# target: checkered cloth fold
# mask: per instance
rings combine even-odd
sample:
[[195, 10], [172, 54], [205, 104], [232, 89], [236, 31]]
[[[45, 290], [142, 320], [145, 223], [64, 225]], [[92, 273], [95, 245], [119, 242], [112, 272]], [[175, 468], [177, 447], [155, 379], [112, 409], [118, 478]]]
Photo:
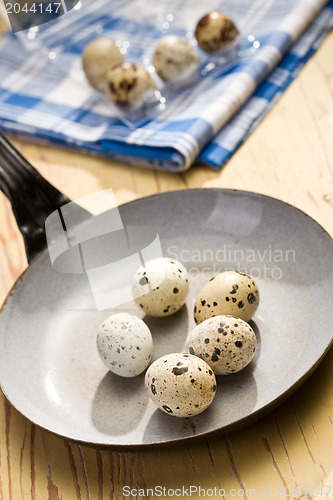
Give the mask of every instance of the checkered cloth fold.
[[[18, 35], [8, 33], [0, 39], [0, 127], [5, 131], [32, 139], [70, 146], [136, 164], [177, 172], [187, 170], [196, 160], [219, 170], [262, 119], [315, 51], [333, 25], [333, 1], [319, 0], [233, 0], [201, 2], [190, 0], [112, 0], [82, 0], [82, 9], [74, 9], [58, 20], [42, 25], [38, 31], [24, 32]], [[173, 33], [189, 37], [201, 15], [215, 8], [225, 11], [236, 23], [240, 31], [239, 49], [232, 64], [219, 64], [191, 86], [183, 89], [168, 99], [164, 110], [143, 116], [127, 116], [109, 104], [86, 82], [81, 66], [81, 55], [83, 48], [91, 39], [102, 34], [116, 40], [126, 58], [149, 66], [157, 40], [165, 34]], [[203, 56], [203, 67], [209, 68], [210, 61], [208, 56]]]

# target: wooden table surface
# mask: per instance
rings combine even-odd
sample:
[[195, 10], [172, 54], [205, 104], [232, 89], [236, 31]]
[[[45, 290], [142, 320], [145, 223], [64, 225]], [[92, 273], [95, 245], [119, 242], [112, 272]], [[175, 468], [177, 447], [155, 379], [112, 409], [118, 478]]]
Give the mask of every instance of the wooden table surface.
[[[123, 486], [146, 491], [133, 491], [131, 498], [154, 498], [148, 490], [157, 487], [169, 489], [199, 487], [205, 489], [207, 499], [214, 488], [225, 490], [225, 498], [333, 499], [332, 348], [317, 370], [294, 395], [270, 414], [241, 431], [229, 435], [172, 448], [160, 448], [137, 452], [124, 452], [81, 445], [56, 436], [32, 424], [12, 407], [1, 393], [0, 398], [0, 500], [63, 500], [127, 498]], [[171, 190], [200, 187], [223, 187], [244, 189], [270, 195], [295, 205], [313, 217], [333, 236], [333, 36], [332, 32], [315, 55], [266, 118], [220, 173], [196, 165], [184, 174], [159, 173], [52, 147], [41, 147], [21, 141], [15, 141], [20, 150], [48, 180], [72, 199], [112, 187], [120, 204], [146, 195]], [[2, 302], [13, 283], [27, 265], [22, 241], [7, 198], [0, 194], [0, 298]], [[199, 498], [199, 494], [192, 491], [192, 498]]]

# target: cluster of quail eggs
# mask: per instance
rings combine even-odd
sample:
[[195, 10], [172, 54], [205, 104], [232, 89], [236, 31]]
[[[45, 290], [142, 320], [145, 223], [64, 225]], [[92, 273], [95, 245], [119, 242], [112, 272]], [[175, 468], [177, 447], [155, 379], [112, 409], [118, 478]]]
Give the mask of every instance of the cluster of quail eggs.
[[129, 61], [125, 61], [121, 52], [117, 45], [111, 39], [104, 37], [100, 37], [92, 40], [85, 48], [82, 55], [82, 67], [89, 84], [96, 89], [106, 93], [107, 97], [115, 104], [121, 106], [131, 106], [139, 103], [146, 93], [155, 89], [155, 84], [150, 74], [142, 65]]
[[[88, 81], [93, 87], [106, 93], [109, 99], [116, 105], [124, 107], [139, 105], [147, 94], [156, 91], [158, 86], [151, 74], [144, 66], [135, 62], [125, 61], [121, 52], [117, 46], [110, 38], [100, 37], [91, 41], [85, 48], [82, 55], [82, 64], [84, 72]], [[182, 82], [190, 82], [193, 77], [193, 71], [198, 68], [200, 61], [200, 56], [196, 47], [190, 43], [187, 39], [172, 33], [163, 37], [158, 41], [153, 54], [152, 62], [155, 73], [164, 83], [175, 81]], [[238, 37], [238, 30], [232, 19], [222, 12], [214, 10], [201, 18], [197, 23], [194, 33], [197, 45], [205, 52], [209, 54], [214, 54], [230, 45]]]
[[[205, 410], [213, 401], [217, 388], [216, 375], [228, 375], [244, 369], [253, 359], [256, 348], [256, 335], [248, 323], [256, 311], [259, 304], [259, 292], [256, 283], [247, 275], [234, 271], [226, 271], [219, 274], [206, 283], [197, 296], [193, 312], [196, 325], [187, 337], [184, 352], [168, 354], [151, 363], [153, 348], [153, 337], [145, 322], [136, 316], [125, 312], [111, 315], [100, 326], [97, 335], [97, 347], [101, 360], [111, 372], [124, 377], [134, 377], [145, 371], [145, 386], [152, 401], [164, 412], [174, 416], [187, 417], [197, 415]], [[147, 262], [138, 269], [133, 278], [132, 285], [133, 298], [136, 304], [147, 316], [166, 317], [178, 312], [185, 303], [189, 290], [189, 278], [186, 268], [179, 262], [170, 258], [158, 258]]]

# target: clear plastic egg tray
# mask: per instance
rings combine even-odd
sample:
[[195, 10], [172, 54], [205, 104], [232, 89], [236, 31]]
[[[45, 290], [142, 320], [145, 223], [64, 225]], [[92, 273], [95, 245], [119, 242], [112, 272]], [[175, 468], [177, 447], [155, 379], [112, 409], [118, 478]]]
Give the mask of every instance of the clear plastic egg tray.
[[[244, 5], [240, 2], [210, 0], [209, 2], [186, 0], [113, 0], [108, 2], [104, 0], [81, 0], [71, 11], [57, 19], [17, 34], [29, 50], [38, 50], [52, 61], [59, 71], [67, 71], [62, 66], [61, 53], [70, 52], [76, 56], [75, 67], [83, 72], [81, 61], [83, 49], [92, 40], [97, 37], [109, 37], [116, 43], [125, 60], [143, 65], [155, 81], [156, 90], [146, 95], [139, 106], [116, 107], [108, 98], [105, 93], [92, 89], [92, 99], [100, 100], [100, 105], [108, 108], [112, 116], [119, 119], [128, 127], [135, 128], [167, 111], [169, 104], [177, 99], [190, 100], [201, 90], [207, 90], [214, 80], [222, 78], [237, 67], [241, 68], [261, 46], [261, 35], [252, 31], [249, 5], [245, 8], [249, 11], [248, 18], [244, 15]], [[200, 60], [198, 66], [185, 78], [181, 78], [165, 83], [156, 74], [153, 64], [153, 56], [156, 45], [161, 38], [171, 34], [180, 35], [198, 50]], [[194, 34], [196, 25], [199, 19], [212, 10], [219, 10], [226, 13], [234, 22], [239, 32], [238, 37], [225, 48], [214, 54], [208, 54], [199, 48]], [[266, 34], [270, 28], [266, 25]]]

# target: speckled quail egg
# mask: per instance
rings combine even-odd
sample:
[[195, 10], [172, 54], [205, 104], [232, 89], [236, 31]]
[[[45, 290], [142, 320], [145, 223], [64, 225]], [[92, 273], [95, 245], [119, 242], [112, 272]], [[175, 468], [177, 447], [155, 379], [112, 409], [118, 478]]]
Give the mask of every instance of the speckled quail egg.
[[164, 412], [177, 417], [188, 417], [196, 415], [204, 411], [213, 401], [217, 389], [215, 376], [212, 370], [207, 363], [198, 357], [188, 354], [178, 353], [174, 353], [163, 356], [150, 365], [145, 376], [145, 386], [153, 402]]
[[251, 319], [256, 311], [259, 304], [259, 292], [256, 284], [251, 277], [236, 271], [226, 271], [219, 274], [213, 278], [202, 288], [197, 297], [194, 308], [194, 317], [196, 324], [200, 323], [206, 319], [217, 315], [226, 314], [237, 316], [247, 322]]
[[142, 65], [130, 62], [123, 62], [109, 69], [106, 76], [107, 90], [107, 95], [114, 104], [125, 107], [140, 104], [146, 94], [155, 90], [156, 88], [155, 84], [150, 74]]
[[104, 37], [99, 37], [94, 39], [86, 45], [82, 55], [82, 64], [84, 72], [88, 81], [93, 87], [101, 89], [105, 86], [106, 80], [106, 73], [111, 67], [122, 62], [123, 60], [123, 56], [118, 48], [111, 39]]
[[108, 317], [101, 325], [98, 330], [96, 342], [98, 351], [101, 359], [107, 368], [112, 372], [123, 377], [133, 377], [138, 375], [146, 369], [151, 359], [153, 347], [153, 342], [151, 333], [147, 325], [139, 318], [128, 313], [117, 313]]
[[135, 274], [132, 283], [132, 289], [135, 302], [145, 313], [151, 316], [160, 317], [168, 316], [179, 310], [184, 304], [189, 290], [188, 275], [186, 268], [178, 261], [168, 258], [159, 258], [148, 261], [145, 265], [140, 267]]
[[153, 58], [153, 65], [158, 76], [164, 81], [171, 81], [187, 74], [199, 64], [199, 56], [197, 50], [185, 39], [176, 35], [168, 35], [160, 39], [160, 40], [156, 46]]
[[238, 372], [247, 366], [253, 358], [255, 353], [257, 343], [255, 333], [249, 324], [239, 318], [228, 315], [220, 315], [206, 320], [195, 327], [189, 335], [186, 341], [186, 352], [198, 356], [206, 361], [211, 367], [216, 375], [225, 375]]
[[213, 53], [225, 47], [235, 40], [238, 35], [238, 30], [233, 21], [225, 13], [215, 10], [201, 17], [196, 26], [195, 35], [199, 46], [205, 51], [209, 53]]

